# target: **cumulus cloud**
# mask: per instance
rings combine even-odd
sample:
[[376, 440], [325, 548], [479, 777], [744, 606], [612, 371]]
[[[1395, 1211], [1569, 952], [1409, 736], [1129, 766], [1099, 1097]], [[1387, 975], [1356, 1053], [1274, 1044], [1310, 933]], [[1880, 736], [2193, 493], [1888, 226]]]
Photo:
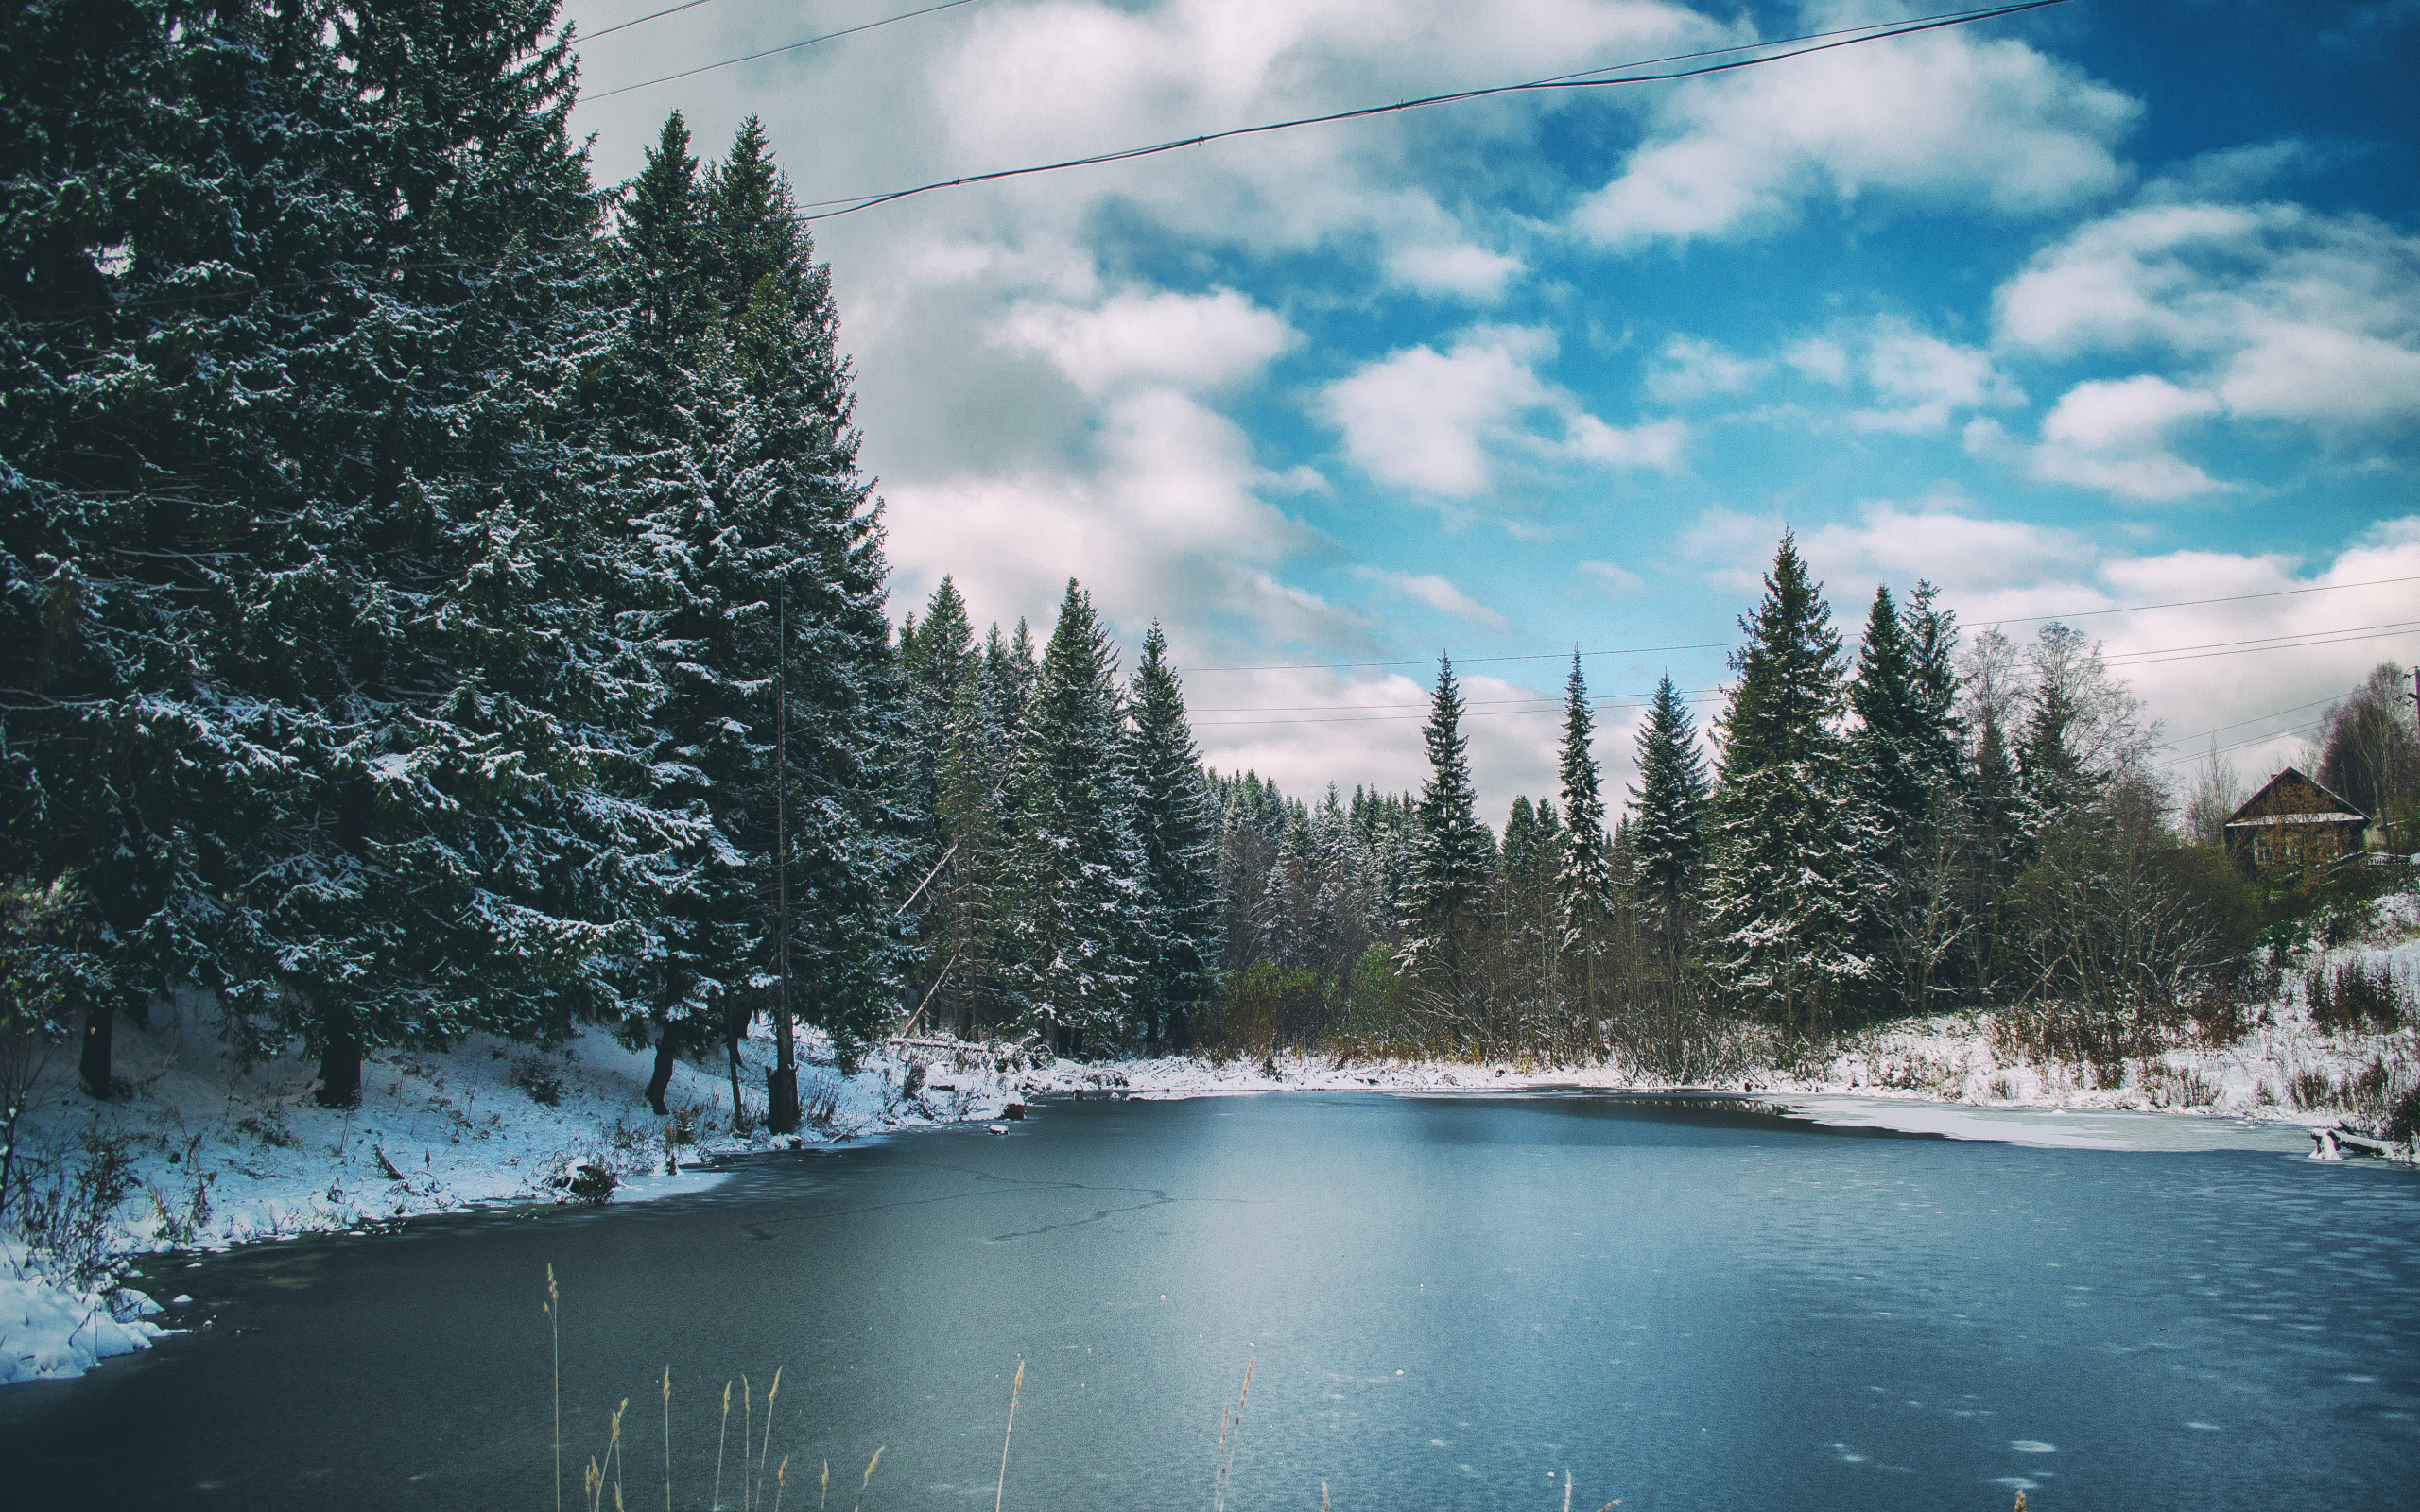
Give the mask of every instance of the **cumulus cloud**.
[[1388, 254], [1388, 270], [1397, 282], [1426, 294], [1455, 296], [1479, 303], [1492, 303], [1502, 297], [1510, 281], [1525, 269], [1521, 259], [1466, 244], [1405, 246]]
[[2140, 112], [2133, 99], [2018, 41], [1938, 33], [1879, 43], [1686, 86], [1661, 97], [1650, 140], [1629, 155], [1618, 177], [1581, 201], [1571, 219], [1578, 233], [1612, 249], [1754, 234], [1789, 226], [1806, 202], [1824, 196], [1842, 203], [1877, 190], [2020, 215], [2057, 211], [2119, 187], [2128, 175], [2114, 150]]
[[[2197, 466], [2174, 455], [2170, 438], [2192, 422], [2217, 414], [2221, 406], [2214, 395], [2183, 388], [2156, 375], [2142, 374], [2118, 381], [2087, 381], [2068, 389], [2042, 422], [2040, 445], [2014, 448], [2028, 474], [2035, 479], [2093, 489], [2135, 502], [2166, 503], [2214, 492], [2224, 487]], [[1970, 445], [1979, 453], [2010, 449], [1999, 436], [1979, 422], [1969, 432]]]
[[2154, 202], [2090, 222], [2040, 253], [1997, 293], [1998, 339], [2007, 347], [2055, 358], [2157, 353], [2177, 362], [2176, 376], [2212, 395], [2232, 418], [2288, 421], [2341, 437], [2420, 419], [2420, 239], [2361, 215], [2327, 215], [2298, 205]]
[[1988, 352], [1937, 338], [1895, 321], [1885, 320], [1873, 336], [1865, 363], [1866, 377], [1885, 404], [1851, 413], [1848, 421], [1857, 430], [1913, 434], [1941, 432], [1948, 428], [1953, 410], [2022, 404], [2023, 392], [1996, 369]]
[[1773, 366], [1769, 360], [1741, 357], [1712, 342], [1676, 334], [1667, 341], [1655, 365], [1647, 371], [1648, 391], [1658, 400], [1668, 403], [1710, 396], [1740, 393], [1762, 380]]
[[1004, 474], [973, 474], [892, 486], [887, 490], [895, 599], [910, 608], [945, 574], [953, 575], [979, 616], [1044, 622], [1071, 574], [1084, 582], [1114, 627], [1131, 635], [1154, 617], [1191, 627], [1198, 644], [1223, 638], [1356, 650], [1371, 644], [1371, 627], [1357, 615], [1284, 582], [1278, 575], [1289, 559], [1322, 546], [1318, 537], [1258, 497], [1247, 441], [1233, 422], [1172, 389], [1150, 387], [1114, 401], [1083, 465]]
[[1509, 448], [1550, 460], [1574, 459], [1616, 468], [1676, 469], [1686, 428], [1674, 420], [1618, 428], [1582, 410], [1575, 397], [1540, 378], [1534, 365], [1554, 355], [1554, 335], [1541, 328], [1485, 326], [1466, 332], [1441, 353], [1426, 343], [1371, 363], [1325, 388], [1322, 404], [1327, 419], [1343, 434], [1348, 457], [1371, 477], [1447, 498], [1471, 498], [1488, 490], [1495, 478], [1496, 455]]
[[1085, 394], [1096, 395], [1121, 385], [1146, 381], [1195, 391], [1226, 387], [1252, 378], [1297, 338], [1285, 320], [1231, 289], [1219, 289], [1200, 297], [1169, 292], [1119, 294], [1089, 309], [1050, 301], [1023, 301], [1011, 307], [992, 335], [994, 345], [1042, 353]]

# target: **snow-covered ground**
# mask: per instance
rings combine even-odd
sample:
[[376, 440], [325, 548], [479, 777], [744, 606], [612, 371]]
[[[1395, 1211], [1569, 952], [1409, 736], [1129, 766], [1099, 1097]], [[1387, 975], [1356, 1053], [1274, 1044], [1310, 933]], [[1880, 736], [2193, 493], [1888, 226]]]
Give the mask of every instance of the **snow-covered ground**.
[[[316, 1066], [299, 1055], [243, 1066], [229, 1054], [205, 1018], [189, 1006], [117, 1035], [117, 1068], [133, 1095], [96, 1105], [74, 1088], [72, 1053], [63, 1046], [41, 1080], [19, 1139], [43, 1191], [75, 1194], [99, 1150], [124, 1160], [126, 1199], [101, 1217], [96, 1247], [116, 1254], [225, 1246], [316, 1231], [354, 1231], [414, 1215], [490, 1205], [577, 1200], [613, 1172], [612, 1202], [642, 1200], [713, 1183], [713, 1159], [792, 1143], [733, 1128], [730, 1082], [722, 1067], [679, 1066], [668, 1095], [672, 1119], [653, 1118], [642, 1097], [652, 1058], [594, 1032], [547, 1051], [478, 1039], [439, 1054], [379, 1051], [365, 1063], [362, 1105], [349, 1113], [320, 1108], [309, 1096]], [[1818, 1120], [2037, 1144], [2110, 1148], [2308, 1148], [2302, 1131], [2374, 1107], [2381, 1079], [2399, 1091], [2420, 1078], [2420, 898], [2389, 905], [2368, 942], [2327, 953], [2306, 964], [2385, 963], [2402, 990], [2407, 1026], [2388, 1034], [2326, 1034], [2312, 1024], [2299, 971], [2234, 1044], [2182, 1045], [2109, 1076], [2012, 1054], [1988, 1015], [1952, 1016], [1858, 1035], [1809, 1075], [1758, 1068], [1719, 1090], [1755, 1092]], [[812, 1122], [794, 1143], [845, 1141], [923, 1125], [1001, 1121], [1015, 1104], [1054, 1097], [1177, 1097], [1304, 1090], [1457, 1093], [1568, 1089], [1654, 1090], [1666, 1085], [1624, 1066], [1184, 1057], [1087, 1064], [934, 1039], [887, 1043], [844, 1077], [819, 1035], [803, 1035], [802, 1095]], [[12, 1237], [0, 1239], [0, 1383], [72, 1374], [159, 1335], [153, 1302], [88, 1275], [89, 1291]], [[764, 1029], [745, 1046], [742, 1084], [757, 1115], [774, 1046]]]

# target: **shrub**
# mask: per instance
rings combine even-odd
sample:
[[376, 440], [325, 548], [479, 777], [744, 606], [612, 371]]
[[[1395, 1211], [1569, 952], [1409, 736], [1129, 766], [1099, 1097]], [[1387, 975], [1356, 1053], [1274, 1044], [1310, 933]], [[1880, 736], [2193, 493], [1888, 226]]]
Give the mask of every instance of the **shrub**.
[[288, 1126], [281, 1110], [272, 1108], [257, 1115], [250, 1116], [238, 1121], [235, 1126], [237, 1130], [251, 1137], [266, 1148], [296, 1148], [302, 1143]]
[[113, 1278], [117, 1263], [111, 1244], [112, 1222], [119, 1207], [138, 1190], [138, 1180], [129, 1140], [95, 1126], [79, 1137], [76, 1158], [32, 1159], [20, 1151], [19, 1188], [10, 1205], [11, 1223], [31, 1247], [43, 1253], [78, 1289], [97, 1290]]
[[2325, 1032], [2391, 1032], [2399, 1027], [2403, 1018], [2397, 983], [2384, 962], [2346, 962], [2330, 972], [2316, 970], [2306, 978], [2306, 995], [2314, 1025]]
[[2390, 1106], [2381, 1134], [2389, 1142], [2410, 1143], [2420, 1138], [2420, 1084], [2405, 1090]]
[[2316, 1111], [2335, 1107], [2340, 1099], [2334, 1083], [2324, 1072], [2308, 1071], [2294, 1074], [2288, 1083], [2288, 1105], [2299, 1111]]
[[510, 1068], [508, 1078], [510, 1084], [527, 1093], [533, 1102], [551, 1108], [560, 1104], [563, 1086], [563, 1074], [547, 1058], [534, 1052], [519, 1057]]

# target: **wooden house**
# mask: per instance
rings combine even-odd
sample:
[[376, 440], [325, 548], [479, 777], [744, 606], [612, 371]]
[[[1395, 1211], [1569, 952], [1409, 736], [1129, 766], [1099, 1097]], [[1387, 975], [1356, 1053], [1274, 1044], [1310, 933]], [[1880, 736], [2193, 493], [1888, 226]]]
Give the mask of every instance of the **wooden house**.
[[2233, 813], [2224, 828], [2225, 848], [2238, 865], [2255, 872], [2325, 865], [2363, 850], [2369, 816], [2337, 794], [2290, 765], [2276, 775]]

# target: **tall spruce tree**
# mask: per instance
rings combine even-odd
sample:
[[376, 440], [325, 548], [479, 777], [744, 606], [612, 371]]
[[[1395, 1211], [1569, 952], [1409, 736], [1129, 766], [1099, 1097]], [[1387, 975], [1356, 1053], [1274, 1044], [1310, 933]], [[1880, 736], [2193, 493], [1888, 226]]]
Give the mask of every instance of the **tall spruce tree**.
[[1449, 990], [1459, 990], [1468, 951], [1468, 935], [1484, 902], [1495, 868], [1494, 840], [1476, 812], [1476, 797], [1468, 763], [1467, 740], [1458, 728], [1464, 709], [1449, 658], [1441, 656], [1428, 719], [1422, 731], [1431, 771], [1418, 802], [1418, 832], [1411, 848], [1406, 899], [1408, 914], [1405, 956], [1409, 970], [1442, 980]]
[[1080, 587], [1071, 578], [1054, 629], [1039, 665], [1013, 787], [1018, 820], [1009, 923], [1011, 992], [1024, 1019], [1059, 1054], [1096, 1052], [1123, 1025], [1138, 985], [1145, 859], [1135, 830], [1135, 796], [1121, 729], [1123, 711], [1115, 679], [1115, 651]]
[[1218, 834], [1210, 799], [1176, 673], [1167, 662], [1167, 640], [1156, 621], [1149, 630], [1128, 694], [1132, 719], [1128, 760], [1134, 789], [1136, 831], [1143, 861], [1138, 976], [1133, 1009], [1146, 1044], [1155, 1051], [1165, 1041], [1187, 1043], [1192, 1017], [1210, 998], [1221, 949], [1217, 872]]
[[1593, 711], [1588, 699], [1579, 656], [1575, 653], [1567, 680], [1563, 738], [1559, 759], [1564, 836], [1554, 891], [1556, 941], [1566, 994], [1582, 1020], [1594, 1022], [1600, 999], [1598, 974], [1605, 930], [1615, 895], [1615, 878], [1604, 817], [1599, 768], [1593, 752]]
[[1853, 999], [1872, 969], [1857, 949], [1861, 923], [1860, 852], [1841, 738], [1836, 727], [1843, 704], [1841, 645], [1817, 585], [1787, 532], [1779, 544], [1758, 612], [1739, 622], [1748, 643], [1730, 659], [1738, 679], [1721, 724], [1724, 753], [1707, 890], [1709, 967], [1732, 999], [1770, 1014], [1793, 1032], [1814, 1032]]
[[1708, 784], [1693, 722], [1669, 676], [1662, 676], [1637, 742], [1638, 784], [1630, 790], [1633, 805], [1628, 833], [1636, 892], [1649, 914], [1661, 945], [1668, 982], [1677, 989], [1689, 943], [1692, 917], [1702, 881]]

